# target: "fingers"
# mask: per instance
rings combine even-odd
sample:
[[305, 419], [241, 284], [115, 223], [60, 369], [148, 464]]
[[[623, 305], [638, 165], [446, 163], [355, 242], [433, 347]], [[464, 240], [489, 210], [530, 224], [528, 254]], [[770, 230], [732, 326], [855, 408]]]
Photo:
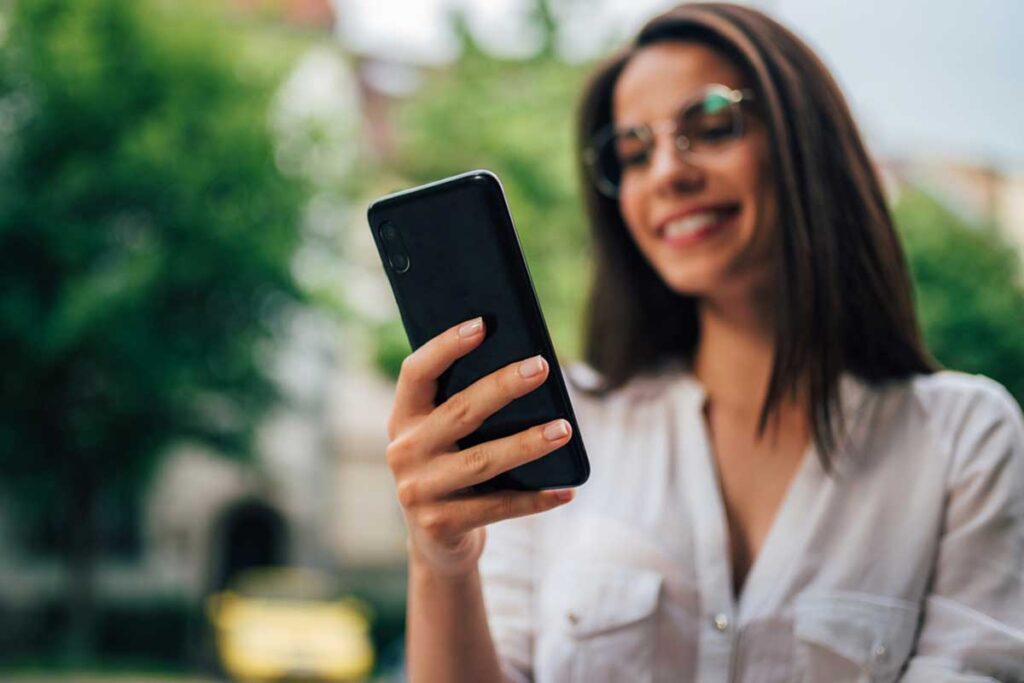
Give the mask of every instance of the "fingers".
[[389, 438], [394, 438], [401, 425], [414, 416], [428, 413], [435, 409], [434, 400], [437, 390], [437, 380], [451, 365], [455, 360], [475, 349], [485, 337], [484, 321], [480, 317], [454, 326], [443, 332], [421, 346], [403, 361], [397, 384], [394, 405], [388, 427]]
[[503, 520], [547, 511], [571, 501], [574, 496], [573, 489], [556, 490], [535, 492], [507, 491], [467, 497], [422, 509], [418, 516], [417, 525], [431, 540], [439, 544], [448, 543], [454, 538], [459, 538], [474, 529]]
[[474, 432], [487, 418], [512, 401], [532, 391], [544, 383], [549, 373], [549, 365], [543, 357], [535, 356], [508, 365], [478, 380], [468, 387], [452, 396], [429, 415], [420, 426], [420, 438], [427, 449], [440, 450], [448, 449], [461, 438]]
[[393, 410], [389, 419], [387, 459], [395, 479], [399, 501], [417, 546], [435, 551], [431, 556], [442, 564], [451, 564], [452, 548], [480, 528], [496, 521], [545, 511], [568, 502], [574, 496], [571, 490], [531, 492], [505, 491], [488, 494], [461, 495], [468, 488], [552, 452], [569, 441], [573, 433], [568, 421], [561, 419], [460, 451], [455, 450], [457, 441], [472, 432], [501, 407], [539, 387], [548, 378], [549, 364], [540, 356], [512, 363], [488, 375], [446, 400], [441, 406], [434, 406], [438, 379], [457, 359], [476, 349], [486, 336], [483, 321], [479, 318], [448, 328], [405, 358], [398, 380]]
[[458, 452], [444, 454], [431, 460], [422, 467], [415, 485], [399, 486], [399, 499], [404, 508], [423, 502], [438, 500], [449, 496], [453, 493], [488, 480], [515, 467], [537, 459], [563, 446], [571, 439], [572, 431], [569, 422], [563, 419], [558, 419], [503, 438], [492, 440]]

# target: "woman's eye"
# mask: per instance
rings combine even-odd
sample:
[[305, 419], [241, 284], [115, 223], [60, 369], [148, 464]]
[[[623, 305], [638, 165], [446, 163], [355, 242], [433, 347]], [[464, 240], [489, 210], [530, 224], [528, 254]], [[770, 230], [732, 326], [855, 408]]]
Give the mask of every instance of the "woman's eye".
[[619, 163], [623, 168], [643, 165], [647, 161], [648, 155], [645, 151], [636, 151], [619, 155]]
[[620, 166], [623, 168], [645, 164], [649, 156], [648, 144], [637, 136], [624, 136], [618, 140], [614, 146], [615, 156]]
[[733, 126], [720, 126], [704, 128], [697, 132], [696, 138], [701, 141], [712, 143], [717, 142], [731, 138], [734, 133]]
[[736, 137], [737, 131], [736, 120], [732, 109], [717, 107], [713, 113], [706, 106], [688, 111], [684, 114], [680, 127], [685, 136], [692, 144], [716, 144]]

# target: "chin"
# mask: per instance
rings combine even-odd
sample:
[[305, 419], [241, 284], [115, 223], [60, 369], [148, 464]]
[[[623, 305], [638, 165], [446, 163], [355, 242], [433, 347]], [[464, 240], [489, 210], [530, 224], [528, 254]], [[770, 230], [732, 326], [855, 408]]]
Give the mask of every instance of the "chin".
[[744, 269], [740, 272], [735, 272], [726, 267], [702, 269], [687, 269], [675, 268], [658, 272], [668, 288], [677, 294], [694, 298], [728, 300], [754, 298], [761, 299], [766, 291], [770, 292], [774, 286], [773, 269], [769, 266], [756, 269]]
[[661, 278], [668, 288], [676, 294], [692, 297], [703, 297], [716, 291], [720, 291], [724, 285], [719, 278], [702, 276], [691, 273], [666, 273], [662, 272]]
[[730, 287], [730, 281], [737, 279], [729, 275], [728, 263], [724, 264], [717, 259], [700, 259], [690, 263], [669, 262], [661, 264], [661, 267], [656, 267], [659, 276], [669, 289], [678, 294], [693, 297], [703, 297]]

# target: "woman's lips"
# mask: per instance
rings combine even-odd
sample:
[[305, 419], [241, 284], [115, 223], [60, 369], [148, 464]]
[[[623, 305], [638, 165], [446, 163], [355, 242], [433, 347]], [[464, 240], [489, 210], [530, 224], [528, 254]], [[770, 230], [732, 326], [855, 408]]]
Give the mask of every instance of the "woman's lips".
[[724, 209], [719, 209], [700, 215], [690, 215], [685, 218], [667, 222], [659, 232], [659, 238], [668, 245], [674, 247], [681, 247], [690, 246], [705, 240], [734, 223], [740, 213], [738, 204]]

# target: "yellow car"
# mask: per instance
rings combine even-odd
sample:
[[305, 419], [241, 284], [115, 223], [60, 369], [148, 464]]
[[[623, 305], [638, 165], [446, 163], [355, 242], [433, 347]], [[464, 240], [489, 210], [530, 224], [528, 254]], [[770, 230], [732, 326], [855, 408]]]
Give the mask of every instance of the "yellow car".
[[330, 578], [321, 572], [298, 568], [269, 568], [248, 571], [226, 591], [213, 595], [208, 601], [208, 612], [215, 629], [218, 654], [225, 671], [236, 680], [256, 682], [295, 680], [310, 680], [345, 683], [366, 680], [374, 666], [374, 654], [369, 632], [369, 608], [353, 597], [336, 598]]

